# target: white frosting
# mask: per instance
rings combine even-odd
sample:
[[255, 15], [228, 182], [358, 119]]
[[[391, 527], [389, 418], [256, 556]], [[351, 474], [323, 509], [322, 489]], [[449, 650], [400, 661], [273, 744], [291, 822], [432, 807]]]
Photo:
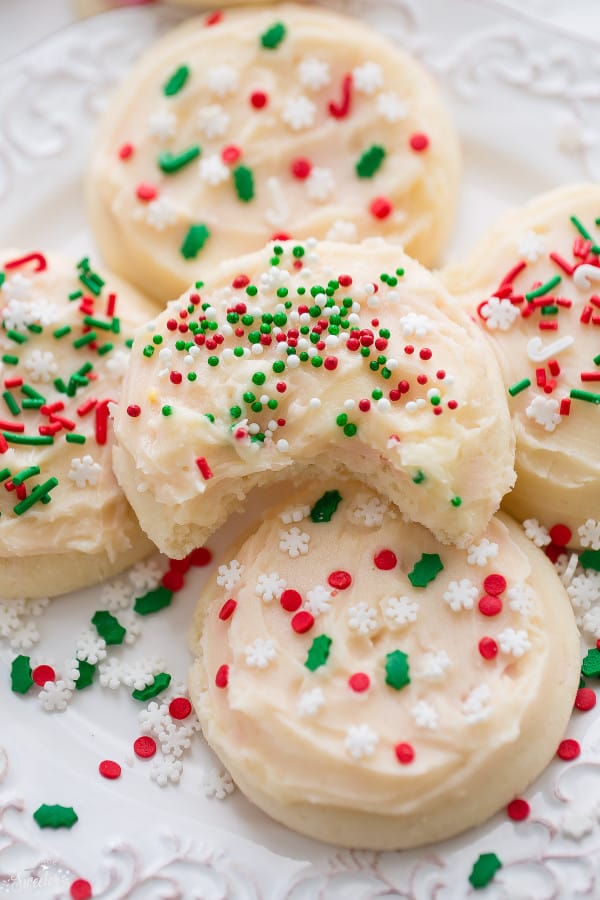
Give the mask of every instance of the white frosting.
[[[410, 253], [426, 263], [435, 261], [453, 219], [459, 166], [457, 138], [434, 85], [416, 62], [361, 23], [315, 7], [285, 5], [227, 12], [219, 23], [207, 28], [202, 20], [190, 20], [153, 47], [130, 74], [108, 111], [95, 144], [88, 184], [91, 216], [102, 250], [111, 265], [161, 301], [177, 295], [194, 279], [199, 263], [206, 272], [218, 261], [260, 248], [275, 234], [358, 240], [376, 234], [401, 242]], [[161, 153], [176, 156], [190, 149], [193, 159], [175, 171], [163, 172], [158, 163]], [[191, 226], [204, 225], [204, 245], [182, 254], [181, 249]], [[188, 74], [178, 91], [165, 95], [165, 86], [184, 65]], [[386, 156], [365, 163], [359, 177], [356, 166], [370, 149], [376, 156], [382, 147]], [[343, 115], [345, 90], [349, 84], [349, 107]], [[267, 38], [275, 26], [273, 47]], [[132, 151], [123, 159], [120, 155], [126, 146]], [[305, 168], [293, 168], [299, 159]]]

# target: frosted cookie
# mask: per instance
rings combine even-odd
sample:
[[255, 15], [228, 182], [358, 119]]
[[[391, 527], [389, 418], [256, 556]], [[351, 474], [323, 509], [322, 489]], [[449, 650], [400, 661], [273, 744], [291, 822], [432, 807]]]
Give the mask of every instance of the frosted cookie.
[[322, 238], [351, 241], [378, 235], [403, 243], [407, 251], [427, 264], [435, 260], [453, 219], [459, 168], [457, 138], [434, 84], [418, 64], [364, 24], [314, 6], [283, 5], [228, 12], [207, 28], [207, 19], [190, 20], [150, 49], [130, 75], [109, 108], [97, 139], [88, 181], [89, 208], [96, 236], [109, 264], [163, 303], [178, 295], [194, 280], [199, 266], [208, 273], [216, 263], [260, 248], [273, 237]]
[[197, 659], [190, 675], [191, 692], [206, 738], [245, 794], [268, 814], [293, 829], [338, 844], [380, 849], [409, 847], [446, 838], [483, 821], [520, 793], [548, 764], [566, 728], [578, 684], [580, 661], [578, 634], [566, 592], [548, 560], [507, 516], [492, 519], [483, 537], [467, 551], [440, 545], [425, 528], [401, 521], [382, 498], [356, 484], [330, 484], [324, 489], [317, 485], [290, 496], [277, 514], [270, 511], [249, 537], [227, 555], [199, 605], [192, 644]]
[[504, 508], [520, 520], [535, 518], [544, 528], [536, 533], [536, 540], [550, 542], [549, 529], [555, 543], [600, 550], [600, 222], [600, 186], [579, 184], [549, 193], [502, 217], [465, 260], [445, 269], [445, 283], [477, 321], [488, 338], [502, 369], [517, 440], [517, 482], [514, 491], [505, 498]]
[[513, 481], [513, 438], [503, 386], [492, 354], [478, 331], [434, 276], [396, 247], [376, 238], [359, 246], [324, 242], [270, 244], [260, 252], [224, 264], [206, 281], [174, 301], [137, 336], [115, 424], [114, 470], [149, 537], [169, 556], [183, 556], [202, 543], [233, 512], [252, 488], [284, 477], [339, 473], [364, 479], [396, 503], [404, 516], [430, 527], [441, 540], [466, 544], [482, 531]]
[[148, 317], [149, 304], [127, 286], [95, 271], [86, 258], [77, 263], [41, 254], [3, 251], [0, 256], [0, 596], [6, 598], [55, 595], [98, 582], [142, 558], [151, 549], [113, 475], [111, 465], [112, 428], [110, 404], [117, 399], [129, 353], [128, 340], [134, 328]]

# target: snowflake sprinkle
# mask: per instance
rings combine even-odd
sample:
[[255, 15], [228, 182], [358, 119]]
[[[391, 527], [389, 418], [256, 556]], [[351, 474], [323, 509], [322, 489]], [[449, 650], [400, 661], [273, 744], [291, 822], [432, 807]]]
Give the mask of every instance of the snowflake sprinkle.
[[443, 595], [443, 599], [455, 613], [463, 609], [472, 609], [474, 602], [479, 592], [476, 586], [468, 579], [462, 579], [459, 581], [451, 581]]
[[283, 552], [287, 552], [291, 558], [296, 558], [301, 555], [306, 555], [309, 550], [310, 535], [300, 531], [298, 527], [293, 527], [287, 531], [280, 531], [279, 549]]
[[247, 666], [262, 669], [266, 668], [269, 664], [276, 656], [275, 642], [271, 639], [265, 639], [257, 638], [254, 642], [245, 648], [245, 658]]
[[348, 609], [348, 624], [351, 629], [356, 631], [362, 635], [367, 635], [371, 634], [378, 629], [377, 612], [375, 608], [370, 606], [365, 602], [360, 602]]
[[353, 759], [359, 759], [372, 756], [375, 752], [378, 739], [378, 735], [366, 723], [354, 726], [350, 726], [347, 731], [344, 744], [347, 752]]

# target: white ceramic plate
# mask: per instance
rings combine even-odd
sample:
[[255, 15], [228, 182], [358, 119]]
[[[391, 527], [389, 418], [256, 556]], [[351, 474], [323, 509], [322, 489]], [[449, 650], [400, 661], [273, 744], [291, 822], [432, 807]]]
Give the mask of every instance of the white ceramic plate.
[[[165, 760], [160, 748], [154, 760], [138, 760], [131, 747], [141, 732], [137, 714], [148, 706], [131, 699], [131, 688], [93, 686], [71, 694], [65, 711], [45, 712], [37, 686], [23, 698], [9, 691], [10, 660], [21, 651], [39, 662], [53, 662], [61, 676], [95, 610], [105, 607], [104, 585], [56, 600], [37, 617], [25, 610], [17, 626], [0, 605], [0, 892], [38, 900], [68, 897], [71, 883], [78, 878], [90, 881], [94, 897], [106, 900], [288, 898], [292, 900], [386, 898], [454, 900], [470, 895], [469, 871], [480, 853], [495, 852], [504, 865], [484, 894], [495, 899], [600, 897], [600, 806], [595, 799], [600, 783], [600, 713], [576, 714], [568, 732], [582, 743], [582, 755], [572, 763], [556, 761], [526, 794], [532, 811], [528, 821], [512, 823], [503, 812], [482, 827], [454, 840], [413, 852], [381, 854], [343, 851], [298, 836], [268, 820], [230, 786], [197, 733], [181, 757], [182, 771]], [[560, 183], [600, 177], [600, 45], [546, 27], [491, 0], [377, 0], [332, 0], [330, 5], [367, 19], [424, 59], [440, 79], [464, 139], [465, 173], [461, 207], [452, 252], [464, 250], [501, 210]], [[81, 200], [81, 180], [95, 117], [113, 83], [151, 40], [182, 16], [172, 10], [150, 7], [119, 11], [72, 26], [0, 68], [0, 244], [84, 252], [92, 247]], [[180, 695], [189, 661], [186, 634], [197, 594], [208, 569], [195, 569], [169, 610], [139, 620], [143, 631], [134, 643], [109, 653], [122, 678], [131, 664], [150, 665], [157, 654], [164, 658], [160, 668], [174, 676], [168, 696]], [[40, 830], [31, 815], [42, 803], [74, 806], [80, 821], [70, 830]], [[97, 772], [102, 759], [119, 761], [124, 771], [119, 781], [106, 781]], [[143, 568], [124, 578], [126, 598], [132, 596], [148, 571]], [[240, 524], [234, 523], [210, 544], [216, 551]], [[180, 777], [179, 783], [160, 787], [150, 775]]]

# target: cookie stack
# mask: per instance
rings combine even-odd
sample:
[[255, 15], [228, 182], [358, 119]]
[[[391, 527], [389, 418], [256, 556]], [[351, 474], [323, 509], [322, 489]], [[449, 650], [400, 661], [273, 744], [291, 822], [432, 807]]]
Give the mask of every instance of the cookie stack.
[[[451, 228], [459, 175], [459, 143], [435, 86], [414, 60], [359, 23], [318, 8], [282, 4], [188, 20], [142, 58], [107, 112], [95, 145], [87, 188], [91, 221], [103, 255], [113, 270], [157, 303], [152, 309], [124, 284], [117, 290], [84, 259], [71, 268], [38, 255], [4, 254], [0, 368], [10, 420], [1, 423], [0, 571], [11, 592], [63, 591], [102, 579], [146, 551], [148, 539], [173, 558], [186, 556], [240, 509], [254, 489], [275, 484], [280, 501], [221, 559], [215, 579], [200, 599], [192, 637], [191, 692], [206, 738], [248, 797], [281, 823], [322, 840], [377, 849], [410, 847], [447, 837], [483, 821], [524, 789], [552, 758], [570, 715], [580, 669], [578, 633], [563, 583], [550, 562], [582, 548], [592, 569], [600, 546], [600, 526], [595, 518], [600, 480], [596, 449], [599, 361], [594, 344], [600, 274], [600, 190], [585, 186], [560, 190], [503, 219], [464, 262], [431, 274]], [[115, 521], [122, 522], [122, 538], [114, 545]], [[114, 433], [107, 416], [115, 400]]]

